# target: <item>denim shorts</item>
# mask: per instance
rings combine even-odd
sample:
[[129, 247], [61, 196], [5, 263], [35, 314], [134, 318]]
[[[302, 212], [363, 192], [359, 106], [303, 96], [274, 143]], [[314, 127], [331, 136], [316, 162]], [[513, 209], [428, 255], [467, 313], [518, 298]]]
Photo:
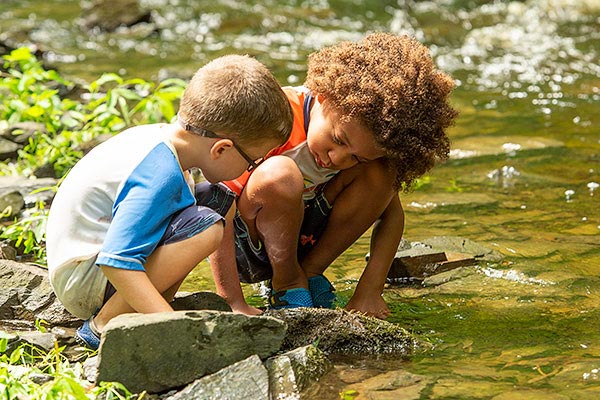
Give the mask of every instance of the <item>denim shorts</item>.
[[[253, 283], [267, 280], [272, 278], [272, 268], [263, 243], [259, 241], [258, 245], [253, 244], [249, 235], [247, 225], [237, 211], [234, 220], [236, 262], [240, 281], [247, 283]], [[298, 260], [301, 261], [316, 244], [324, 230], [331, 210], [330, 206], [323, 193], [323, 185], [317, 189], [315, 197], [304, 202], [304, 217], [298, 241]], [[221, 190], [218, 195], [213, 191], [212, 195], [218, 197], [211, 204], [226, 205], [226, 209], [216, 210], [223, 215], [228, 211], [235, 194], [224, 186], [213, 185]]]
[[[225, 222], [224, 217], [235, 200], [235, 195], [222, 196], [223, 190], [214, 185], [207, 182], [203, 182], [195, 185], [195, 190], [196, 204], [188, 207], [174, 214], [162, 238], [158, 243], [157, 247], [181, 241], [192, 237], [204, 231], [219, 221]], [[115, 288], [108, 282], [104, 295], [104, 300], [103, 305], [115, 292]]]

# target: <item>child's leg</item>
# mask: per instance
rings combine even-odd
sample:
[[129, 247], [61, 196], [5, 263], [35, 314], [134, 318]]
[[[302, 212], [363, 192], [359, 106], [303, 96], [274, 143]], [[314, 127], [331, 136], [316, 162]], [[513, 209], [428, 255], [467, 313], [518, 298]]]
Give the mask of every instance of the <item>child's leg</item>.
[[294, 288], [307, 288], [306, 278], [297, 260], [297, 249], [298, 235], [302, 221], [304, 204], [302, 200], [303, 182], [303, 177], [294, 161], [287, 157], [277, 156], [268, 159], [251, 176], [244, 190], [237, 203], [240, 215], [248, 227], [248, 232], [254, 243], [258, 246], [259, 240], [263, 243], [273, 271], [272, 286], [276, 292]]
[[[219, 246], [223, 232], [223, 225], [219, 222], [222, 218], [213, 211], [205, 207], [192, 206], [186, 209], [176, 216], [173, 221], [179, 220], [179, 223], [172, 223], [161, 243], [148, 258], [145, 266], [145, 274], [156, 290], [161, 293], [167, 302], [171, 300], [183, 280], [198, 264]], [[96, 327], [101, 330], [108, 321], [118, 315], [129, 312], [147, 312], [153, 304], [147, 304], [144, 298], [126, 300], [122, 293], [126, 293], [128, 288], [117, 288], [117, 292], [105, 303], [94, 319]], [[120, 272], [109, 270], [109, 272]]]
[[342, 171], [328, 183], [324, 190], [325, 197], [332, 206], [325, 229], [314, 247], [306, 255], [301, 262], [302, 267], [308, 277], [319, 275], [344, 251], [352, 245], [382, 214], [395, 194], [392, 184], [395, 175], [381, 162], [371, 162], [363, 164], [358, 164], [352, 168]]

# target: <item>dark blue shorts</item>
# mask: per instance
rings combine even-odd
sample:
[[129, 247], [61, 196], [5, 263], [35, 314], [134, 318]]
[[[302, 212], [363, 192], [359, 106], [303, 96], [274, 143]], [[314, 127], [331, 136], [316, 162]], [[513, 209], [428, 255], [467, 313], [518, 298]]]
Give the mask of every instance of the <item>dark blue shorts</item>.
[[[240, 281], [247, 283], [254, 283], [272, 278], [272, 269], [263, 243], [259, 242], [257, 246], [253, 244], [248, 232], [248, 227], [237, 211], [234, 220], [236, 262]], [[323, 192], [323, 185], [316, 190], [316, 196], [312, 199], [305, 201], [304, 217], [299, 237], [297, 260], [301, 261], [316, 244], [324, 230], [330, 213], [331, 207], [325, 198]], [[229, 209], [236, 194], [222, 185], [214, 185], [211, 191], [212, 201], [209, 203], [213, 206], [218, 205], [225, 208], [214, 208], [223, 216]]]
[[[195, 190], [196, 204], [188, 207], [174, 214], [163, 236], [156, 247], [185, 240], [199, 234], [220, 221], [225, 222], [224, 216], [227, 212], [233, 203], [235, 197], [221, 195], [222, 190], [218, 189], [216, 185], [212, 185], [207, 182], [203, 182], [196, 185]], [[104, 303], [115, 293], [115, 289], [109, 282], [105, 291]]]

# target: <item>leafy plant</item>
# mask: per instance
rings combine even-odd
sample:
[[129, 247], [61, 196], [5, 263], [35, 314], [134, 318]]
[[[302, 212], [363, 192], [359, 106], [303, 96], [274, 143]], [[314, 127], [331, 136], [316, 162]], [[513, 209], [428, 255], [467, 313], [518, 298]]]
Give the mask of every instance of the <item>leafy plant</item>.
[[45, 263], [45, 230], [48, 214], [44, 201], [38, 201], [34, 208], [27, 210], [28, 215], [19, 219], [16, 217], [14, 223], [4, 228], [0, 231], [0, 238], [7, 239], [18, 248], [22, 246], [22, 254], [30, 254], [34, 256], [38, 262]]
[[102, 382], [96, 386], [84, 379], [83, 368], [80, 363], [71, 363], [63, 354], [64, 346], [59, 346], [56, 341], [54, 347], [49, 353], [29, 344], [22, 344], [10, 353], [6, 354], [7, 340], [12, 336], [0, 330], [0, 398], [13, 399], [64, 399], [87, 400], [100, 398], [108, 400], [117, 400], [141, 399], [145, 393], [134, 395], [122, 384], [115, 382]]
[[[0, 163], [0, 175], [13, 175], [32, 177], [41, 166], [51, 166], [57, 177], [64, 177], [100, 135], [113, 135], [133, 125], [171, 121], [175, 116], [177, 103], [185, 87], [185, 81], [178, 79], [168, 79], [157, 84], [140, 79], [124, 79], [115, 73], [107, 73], [89, 84], [75, 84], [53, 70], [46, 70], [28, 48], [19, 48], [2, 57], [4, 66], [0, 71], [0, 129], [9, 128], [20, 122], [37, 122], [38, 129], [18, 153], [18, 159], [5, 163]], [[11, 241], [26, 254], [31, 254], [40, 262], [45, 262], [45, 226], [48, 213], [44, 203], [38, 202], [35, 207], [17, 218], [12, 225], [0, 229], [0, 237]], [[23, 130], [15, 129], [13, 135], [22, 134]]]
[[[20, 151], [18, 160], [10, 165], [0, 165], [0, 173], [31, 176], [39, 166], [51, 164], [58, 176], [63, 176], [83, 155], [82, 146], [100, 135], [117, 133], [130, 126], [172, 120], [175, 115], [176, 104], [185, 87], [185, 81], [178, 79], [169, 79], [157, 84], [139, 79], [125, 80], [115, 73], [106, 73], [90, 84], [77, 85], [61, 76], [55, 70], [45, 70], [28, 48], [20, 48], [3, 57], [4, 61], [0, 91], [2, 103], [0, 110], [0, 120], [4, 120], [9, 126], [26, 121], [39, 123], [43, 128], [30, 138], [26, 146]], [[69, 98], [77, 93], [78, 98]]]

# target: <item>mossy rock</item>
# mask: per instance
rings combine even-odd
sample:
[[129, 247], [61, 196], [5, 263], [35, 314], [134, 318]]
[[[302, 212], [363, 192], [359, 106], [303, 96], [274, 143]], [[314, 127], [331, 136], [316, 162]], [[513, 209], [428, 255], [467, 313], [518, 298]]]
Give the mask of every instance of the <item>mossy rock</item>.
[[287, 332], [280, 350], [285, 351], [311, 344], [316, 344], [325, 354], [362, 355], [389, 354], [408, 355], [418, 344], [415, 338], [405, 329], [397, 325], [372, 317], [357, 313], [353, 313], [340, 309], [299, 308], [295, 309], [269, 310], [264, 314], [283, 320], [287, 325]]

